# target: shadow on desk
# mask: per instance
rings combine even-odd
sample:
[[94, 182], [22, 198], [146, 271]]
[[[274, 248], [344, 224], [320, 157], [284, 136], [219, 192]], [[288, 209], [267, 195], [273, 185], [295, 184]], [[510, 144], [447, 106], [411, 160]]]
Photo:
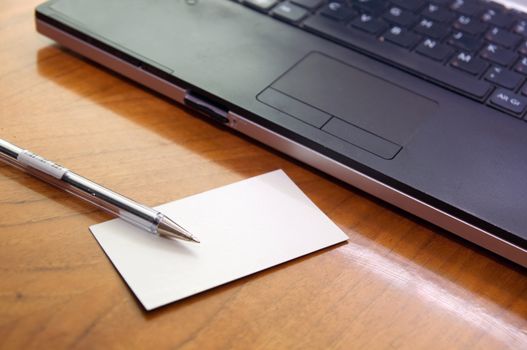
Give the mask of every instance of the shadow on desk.
[[[360, 203], [352, 209], [357, 211], [358, 220], [349, 219], [347, 215], [332, 215], [332, 219], [350, 235], [350, 243], [335, 250], [330, 248], [318, 253], [285, 264], [201, 294], [157, 311], [143, 314], [146, 319], [155, 318], [179, 308], [197, 302], [209, 295], [219, 293], [263, 277], [290, 266], [299, 264], [329, 251], [334, 255], [343, 254], [354, 264], [361, 266], [396, 284], [414, 285], [422, 290], [424, 298], [439, 304], [450, 312], [464, 314], [491, 327], [502, 327], [499, 318], [493, 318], [497, 307], [507, 309], [510, 298], [503, 296], [513, 293], [507, 289], [505, 283], [495, 276], [501, 270], [505, 270], [512, 275], [524, 275], [523, 269], [499, 257], [485, 251], [463, 240], [354, 188], [277, 152], [242, 135], [236, 135], [243, 139], [240, 146], [255, 148], [262, 147], [274, 156], [265, 158], [251, 166], [240, 166], [229, 158], [209, 158], [214, 162], [244, 177], [250, 177], [272, 169], [292, 167], [291, 163], [313, 172], [330, 181], [321, 185], [321, 181], [302, 184], [303, 190], [318, 191], [314, 186], [325, 186], [325, 190], [337, 192], [343, 186], [348, 192], [341, 202], [335, 201], [334, 208], [336, 212], [346, 205]], [[109, 109], [114, 113], [177, 143], [206, 158], [209, 154], [191, 142], [184, 142], [188, 137], [188, 131], [166, 126], [176, 122], [170, 115], [145, 115], [136, 109], [128, 108], [122, 103], [109, 103], [101, 94], [110, 79], [122, 88], [126, 83], [144, 91], [143, 87], [71, 52], [55, 46], [49, 46], [37, 52], [37, 66], [39, 74], [82, 97]], [[466, 266], [491, 288], [501, 288], [503, 293], [487, 293], [468, 278], [459, 279], [456, 271], [446, 271], [441, 264], [432, 265], [425, 259], [419, 259], [412, 252], [393, 242], [403, 241], [414, 235], [434, 236], [438, 234], [452, 244], [451, 240], [473, 258], [458, 266], [462, 269]], [[64, 79], [64, 72], [57, 60], [63, 61], [82, 60], [109, 74], [105, 80], [90, 79], [88, 70], [82, 82]], [[223, 128], [197, 120], [193, 125], [195, 132], [212, 132], [215, 137], [224, 133], [230, 136]], [[376, 220], [383, 216], [383, 228], [372, 225], [365, 227], [360, 225], [360, 220]], [[89, 215], [95, 220], [101, 220], [102, 215], [83, 207], [82, 213]], [[159, 98], [192, 115], [196, 114], [153, 92]], [[483, 299], [482, 303], [462, 303], [466, 298]], [[389, 231], [390, 239], [379, 239], [379, 231]], [[509, 317], [523, 317], [521, 310], [511, 310]], [[494, 268], [475, 267], [481, 261]], [[20, 178], [23, 185], [28, 186], [28, 181]], [[390, 224], [399, 225], [392, 232]], [[12, 171], [0, 168], [3, 173]], [[437, 260], [445, 257], [433, 256]], [[494, 310], [485, 312], [489, 308]]]

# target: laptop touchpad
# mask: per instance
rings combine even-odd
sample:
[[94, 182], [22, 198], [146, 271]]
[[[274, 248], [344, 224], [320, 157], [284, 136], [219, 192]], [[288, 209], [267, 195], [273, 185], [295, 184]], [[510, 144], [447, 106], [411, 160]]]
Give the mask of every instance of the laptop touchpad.
[[421, 123], [438, 109], [438, 104], [432, 100], [366, 72], [319, 53], [311, 53], [302, 60], [258, 96], [259, 100], [341, 139], [387, 159], [392, 159], [411, 137]]

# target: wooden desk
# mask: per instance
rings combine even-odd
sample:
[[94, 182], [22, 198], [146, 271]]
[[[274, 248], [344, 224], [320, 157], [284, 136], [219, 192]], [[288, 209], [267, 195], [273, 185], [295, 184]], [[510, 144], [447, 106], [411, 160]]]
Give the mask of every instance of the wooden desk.
[[0, 136], [63, 164], [111, 188], [154, 206], [282, 167], [304, 192], [350, 236], [349, 243], [287, 264], [151, 312], [144, 311], [88, 231], [88, 226], [111, 218], [105, 214], [68, 195], [14, 169], [0, 165], [0, 349], [44, 348], [124, 349], [143, 348], [227, 349], [428, 348], [448, 349], [461, 348], [527, 348], [527, 279], [525, 271], [476, 247], [249, 140], [204, 122], [193, 114], [97, 66], [63, 50], [34, 31], [33, 10], [38, 0], [1, 0], [0, 5]]

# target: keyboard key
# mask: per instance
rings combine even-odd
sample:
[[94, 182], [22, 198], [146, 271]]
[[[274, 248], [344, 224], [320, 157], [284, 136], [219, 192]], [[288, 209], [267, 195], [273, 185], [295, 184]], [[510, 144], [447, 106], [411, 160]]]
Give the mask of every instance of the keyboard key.
[[320, 12], [321, 15], [331, 18], [338, 21], [343, 21], [353, 17], [357, 14], [352, 8], [345, 4], [337, 1], [332, 1], [325, 5]]
[[267, 11], [271, 9], [272, 7], [278, 3], [278, 0], [244, 0], [244, 4], [257, 10], [263, 11]]
[[519, 62], [515, 65], [514, 70], [517, 72], [522, 74], [527, 75], [527, 57], [522, 57]]
[[521, 54], [526, 55], [527, 55], [527, 41], [525, 41], [519, 46], [518, 50]]
[[392, 0], [392, 3], [397, 6], [414, 12], [420, 8], [425, 4], [425, 0]]
[[307, 10], [301, 7], [292, 4], [288, 2], [283, 2], [274, 8], [271, 13], [278, 18], [282, 19], [282, 20], [294, 23], [298, 22], [307, 16], [308, 12]]
[[527, 20], [518, 20], [514, 26], [513, 25], [512, 32], [513, 32], [524, 37], [527, 37]]
[[438, 5], [442, 6], [447, 7], [452, 3], [452, 0], [432, 0], [429, 2], [431, 2]]
[[412, 13], [408, 11], [403, 10], [398, 7], [392, 7], [383, 15], [384, 19], [396, 25], [404, 27], [408, 27], [412, 25], [417, 21], [418, 17]]
[[524, 85], [521, 90], [522, 95], [527, 95], [527, 83], [525, 84]]
[[426, 39], [417, 47], [416, 52], [438, 61], [443, 61], [452, 54], [454, 50], [448, 46], [440, 43], [438, 41], [431, 39]]
[[322, 0], [291, 0], [291, 2], [295, 4], [303, 7], [309, 10], [313, 10], [319, 7], [323, 4], [324, 1]]
[[518, 55], [512, 51], [505, 49], [500, 47], [495, 44], [487, 44], [483, 49], [480, 54], [485, 59], [503, 66], [508, 66], [512, 64], [518, 57]]
[[465, 32], [471, 35], [479, 35], [487, 30], [488, 25], [480, 21], [464, 15], [457, 18], [453, 25], [457, 29], [461, 31]]
[[436, 4], [430, 3], [425, 7], [421, 13], [426, 18], [439, 22], [449, 22], [453, 20], [456, 16], [454, 12], [450, 11], [447, 9]]
[[460, 13], [464, 15], [470, 16], [479, 17], [484, 10], [484, 9], [480, 4], [478, 1], [472, 0], [454, 0], [450, 7], [451, 9]]
[[434, 39], [441, 39], [446, 36], [449, 32], [449, 28], [445, 25], [426, 19], [422, 19], [414, 28], [415, 31], [425, 36], [430, 37]]
[[451, 65], [456, 68], [466, 72], [473, 75], [480, 75], [488, 67], [488, 63], [481, 59], [469, 53], [460, 52], [451, 62]]
[[383, 34], [382, 39], [390, 42], [402, 47], [410, 49], [422, 38], [420, 36], [405, 29], [397, 26], [392, 26], [387, 32]]
[[431, 74], [431, 76], [435, 76], [439, 81], [441, 83], [443, 83], [457, 90], [462, 93], [479, 99], [483, 99], [493, 88], [491, 84], [487, 82], [471, 77], [467, 75], [453, 74], [448, 74], [448, 71], [443, 72], [438, 70], [436, 70], [435, 74]]
[[515, 48], [521, 40], [521, 36], [509, 32], [503, 29], [496, 27], [494, 27], [486, 33], [485, 38], [489, 41], [500, 45], [506, 48]]
[[518, 20], [526, 20], [527, 18], [527, 13], [519, 11], [520, 10], [513, 9], [509, 9], [508, 12]]
[[519, 74], [510, 71], [498, 66], [492, 66], [489, 70], [485, 76], [485, 79], [495, 84], [508, 89], [513, 90], [523, 82], [524, 78]]
[[368, 14], [362, 14], [351, 22], [351, 25], [356, 28], [371, 34], [378, 34], [383, 31], [387, 29], [387, 24], [380, 20], [375, 18]]
[[384, 0], [348, 0], [349, 4], [350, 2], [354, 8], [358, 10], [362, 13], [367, 13], [373, 16], [380, 15], [384, 11], [387, 6], [387, 2]]
[[509, 13], [505, 13], [498, 10], [494, 8], [488, 8], [483, 14], [481, 18], [482, 21], [491, 25], [497, 26], [503, 28], [509, 28], [513, 25], [515, 21], [515, 17]]
[[497, 89], [492, 95], [490, 99], [491, 104], [507, 111], [513, 113], [517, 115], [521, 115], [525, 110], [527, 106], [527, 98], [523, 97], [512, 92], [504, 89]]
[[474, 52], [480, 49], [483, 43], [480, 39], [462, 32], [456, 32], [447, 40], [448, 44], [465, 51]]

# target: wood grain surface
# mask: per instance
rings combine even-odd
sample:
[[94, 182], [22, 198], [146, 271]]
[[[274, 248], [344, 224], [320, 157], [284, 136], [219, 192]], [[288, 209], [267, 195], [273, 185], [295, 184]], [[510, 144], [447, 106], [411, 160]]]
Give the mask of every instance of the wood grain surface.
[[60, 47], [34, 31], [33, 12], [37, 0], [0, 0], [0, 137], [52, 159], [102, 184], [149, 205], [157, 205], [270, 171], [281, 167], [317, 205], [349, 235], [349, 242], [150, 312], [144, 311], [89, 232], [88, 226], [110, 219], [108, 215], [15, 169], [0, 164], [0, 349], [175, 349], [375, 349], [392, 348], [415, 349], [527, 349], [527, 280], [525, 270], [383, 203], [347, 185], [341, 183], [250, 140], [206, 122], [194, 114]]

